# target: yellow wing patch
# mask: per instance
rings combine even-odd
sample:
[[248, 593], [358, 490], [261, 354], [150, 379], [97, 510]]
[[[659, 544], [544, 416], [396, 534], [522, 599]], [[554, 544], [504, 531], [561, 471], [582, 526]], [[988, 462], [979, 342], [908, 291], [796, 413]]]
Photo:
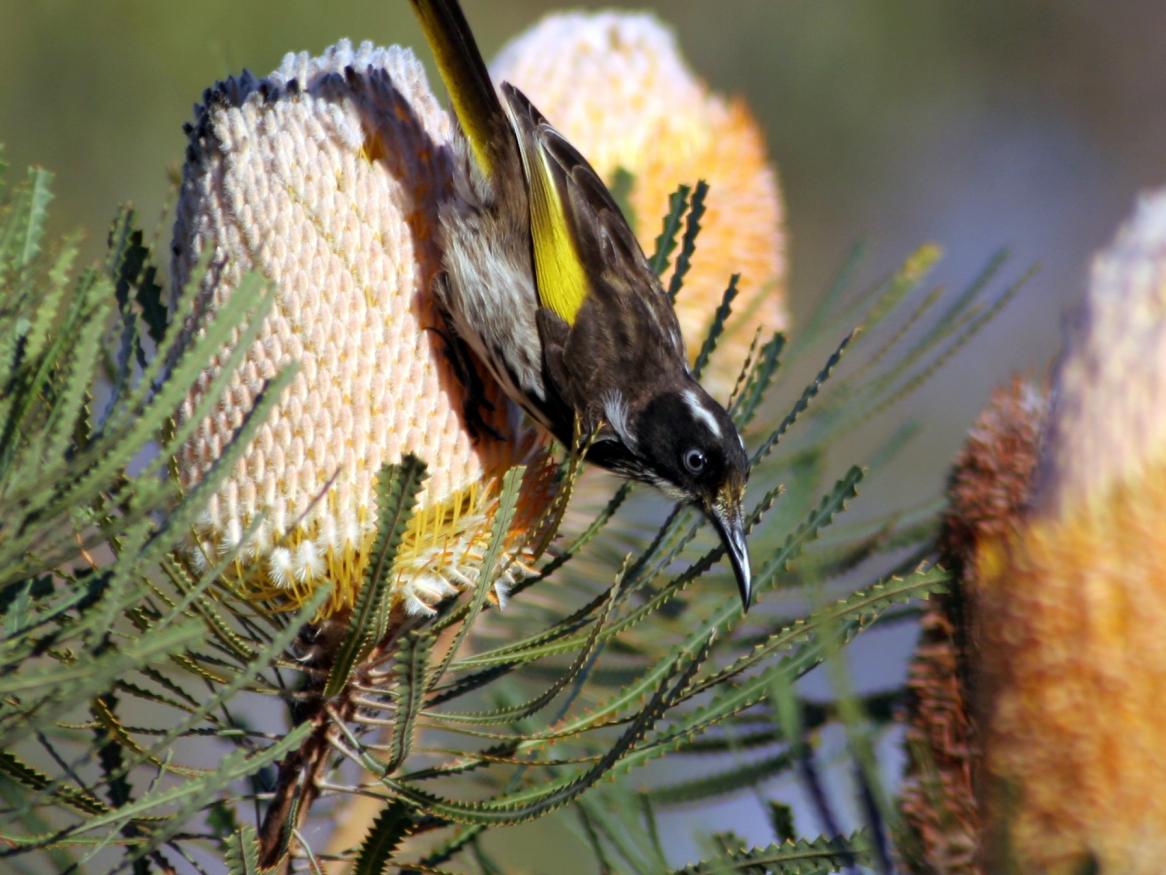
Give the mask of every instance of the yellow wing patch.
[[536, 161], [531, 161], [519, 136], [523, 164], [528, 180], [532, 240], [538, 291], [541, 304], [551, 310], [570, 325], [574, 324], [576, 316], [590, 290], [586, 271], [580, 258], [560, 194], [554, 182], [545, 154], [539, 149]]

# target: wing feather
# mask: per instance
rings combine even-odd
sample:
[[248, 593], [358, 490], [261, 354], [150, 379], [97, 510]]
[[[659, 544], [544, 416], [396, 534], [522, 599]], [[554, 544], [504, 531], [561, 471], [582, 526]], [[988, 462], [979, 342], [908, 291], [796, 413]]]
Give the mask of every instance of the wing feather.
[[573, 325], [578, 311], [592, 289], [562, 193], [566, 182], [561, 166], [551, 160], [541, 143], [548, 130], [553, 130], [522, 94], [504, 83], [502, 90], [515, 132], [528, 190], [532, 243], [537, 286], [541, 306], [548, 308], [569, 325]]
[[[514, 129], [529, 191], [532, 243], [540, 303], [573, 327], [580, 309], [590, 295], [635, 296], [633, 309], [645, 308], [658, 334], [654, 341], [672, 346], [682, 358], [684, 354], [677, 318], [668, 299], [612, 195], [589, 163], [541, 114], [520, 91], [506, 82], [501, 87], [505, 106]], [[612, 301], [616, 312], [626, 312], [627, 301]]]

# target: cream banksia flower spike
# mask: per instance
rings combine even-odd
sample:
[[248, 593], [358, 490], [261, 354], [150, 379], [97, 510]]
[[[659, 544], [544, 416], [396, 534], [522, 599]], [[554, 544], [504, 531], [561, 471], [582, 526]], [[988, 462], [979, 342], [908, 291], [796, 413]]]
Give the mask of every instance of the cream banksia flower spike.
[[701, 380], [716, 398], [726, 400], [757, 330], [765, 337], [786, 326], [785, 301], [786, 255], [782, 200], [759, 126], [742, 100], [726, 100], [693, 74], [679, 52], [672, 32], [650, 14], [617, 12], [552, 14], [504, 47], [490, 68], [493, 79], [517, 85], [611, 185], [618, 169], [631, 173], [632, 185], [628, 198], [637, 235], [646, 252], [653, 252], [661, 210], [678, 187], [706, 179], [709, 184], [701, 235], [675, 309], [690, 352], [694, 356], [707, 332], [731, 274], [741, 273], [740, 292], [716, 352]]
[[[451, 122], [430, 91], [422, 67], [410, 50], [340, 42], [318, 58], [289, 53], [277, 71], [262, 80], [245, 73], [208, 89], [192, 126], [174, 236], [173, 287], [182, 289], [202, 258], [210, 265], [199, 287], [196, 307], [211, 310], [222, 305], [247, 272], [257, 271], [275, 284], [275, 304], [217, 412], [203, 421], [176, 461], [183, 485], [191, 486], [205, 475], [254, 402], [261, 383], [289, 363], [299, 363], [294, 381], [199, 520], [194, 560], [206, 561], [239, 549], [229, 577], [247, 596], [292, 609], [327, 581], [333, 587], [324, 615], [351, 607], [362, 579], [376, 527], [376, 486], [379, 469], [412, 453], [428, 464], [428, 474], [396, 560], [395, 601], [407, 614], [430, 615], [439, 601], [474, 584], [497, 507], [501, 477], [512, 465], [528, 465], [516, 513], [507, 536], [496, 589], [500, 599], [516, 571], [531, 561], [554, 494], [554, 469], [539, 437], [518, 427], [518, 417], [494, 384], [484, 381], [486, 425], [505, 439], [470, 432], [462, 418], [467, 393], [445, 345], [448, 335], [428, 291], [441, 262], [436, 245], [437, 204], [448, 184]], [[229, 350], [225, 349], [186, 401], [183, 415], [189, 416]]]

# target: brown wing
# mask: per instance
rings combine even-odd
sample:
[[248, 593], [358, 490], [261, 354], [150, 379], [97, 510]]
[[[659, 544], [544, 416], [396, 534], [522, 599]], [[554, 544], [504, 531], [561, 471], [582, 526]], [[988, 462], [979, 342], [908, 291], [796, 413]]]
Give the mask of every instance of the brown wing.
[[[629, 318], [636, 323], [636, 331], [642, 342], [666, 350], [682, 362], [685, 358], [683, 341], [672, 305], [610, 192], [587, 161], [541, 114], [519, 90], [504, 82], [501, 89], [522, 155], [532, 202], [532, 227], [536, 264], [548, 249], [559, 262], [574, 258], [585, 281], [562, 293], [561, 289], [542, 289], [543, 272], [539, 271], [541, 302], [574, 327], [574, 316], [590, 296], [599, 298], [589, 310], [598, 311], [600, 318]], [[574, 251], [564, 252], [565, 244], [552, 241], [555, 235], [547, 232], [540, 241], [538, 225], [562, 222]], [[550, 188], [551, 215], [538, 216], [539, 187]], [[560, 278], [570, 272], [569, 268], [550, 276], [550, 283], [568, 287]], [[574, 305], [565, 309], [554, 304], [557, 293]]]

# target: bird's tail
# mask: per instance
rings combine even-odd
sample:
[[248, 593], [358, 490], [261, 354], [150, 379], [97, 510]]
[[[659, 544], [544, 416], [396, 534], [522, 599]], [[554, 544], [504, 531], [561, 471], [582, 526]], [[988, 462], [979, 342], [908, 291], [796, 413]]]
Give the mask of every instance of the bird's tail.
[[467, 138], [478, 166], [488, 178], [495, 178], [500, 164], [513, 152], [512, 139], [502, 107], [475, 39], [457, 0], [410, 0], [430, 46], [462, 130]]

